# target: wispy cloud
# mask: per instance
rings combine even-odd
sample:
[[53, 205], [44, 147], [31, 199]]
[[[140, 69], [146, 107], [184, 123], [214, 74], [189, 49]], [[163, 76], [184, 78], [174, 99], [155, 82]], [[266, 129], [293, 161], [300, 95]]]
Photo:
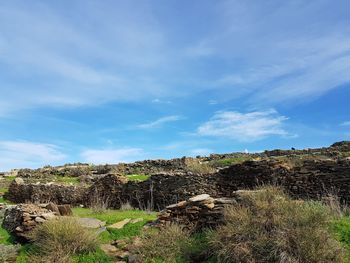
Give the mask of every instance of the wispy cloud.
[[55, 145], [35, 142], [25, 141], [0, 141], [0, 170], [7, 170], [15, 168], [34, 168], [49, 164], [54, 164], [65, 160], [67, 156], [63, 153], [59, 147]]
[[139, 148], [120, 148], [118, 149], [89, 149], [85, 150], [81, 153], [81, 157], [82, 157], [84, 161], [91, 163], [98, 164], [114, 164], [122, 162], [126, 163], [128, 162], [132, 162], [142, 158], [143, 150]]
[[217, 112], [210, 120], [198, 127], [197, 134], [203, 136], [210, 136], [226, 138], [241, 141], [253, 141], [262, 139], [269, 136], [285, 136], [289, 134], [283, 127], [283, 122], [289, 118], [280, 115], [274, 110], [268, 110], [266, 111], [258, 111], [246, 113], [242, 113], [233, 111], [225, 111]]
[[174, 115], [170, 115], [172, 116], [168, 116], [160, 118], [154, 121], [138, 125], [137, 124], [137, 128], [142, 129], [148, 129], [159, 128], [166, 123], [178, 121], [184, 119], [182, 116]]
[[341, 126], [350, 126], [350, 121], [344, 121], [344, 122], [339, 125]]

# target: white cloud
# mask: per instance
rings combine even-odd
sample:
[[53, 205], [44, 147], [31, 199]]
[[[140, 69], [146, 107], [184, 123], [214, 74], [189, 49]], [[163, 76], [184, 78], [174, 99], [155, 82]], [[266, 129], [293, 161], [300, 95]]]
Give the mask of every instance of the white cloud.
[[0, 141], [0, 170], [7, 170], [17, 168], [35, 168], [50, 164], [51, 165], [64, 160], [67, 156], [62, 152], [58, 146], [51, 144], [40, 143], [36, 142], [24, 141]]
[[350, 126], [350, 121], [346, 121], [340, 124], [342, 126]]
[[138, 160], [142, 157], [143, 151], [142, 149], [138, 148], [122, 148], [118, 149], [92, 149], [84, 150], [81, 154], [81, 155], [85, 162], [97, 164], [114, 164], [122, 162], [124, 163], [131, 162]]
[[176, 115], [173, 115], [169, 116], [163, 117], [151, 122], [138, 125], [137, 128], [143, 129], [147, 129], [158, 128], [162, 126], [164, 124], [169, 122], [173, 122], [178, 121], [183, 119], [183, 117]]
[[255, 141], [273, 135], [284, 136], [289, 135], [287, 131], [283, 129], [283, 122], [289, 118], [280, 115], [274, 110], [268, 110], [266, 111], [258, 111], [246, 113], [242, 113], [234, 111], [225, 111], [217, 112], [210, 120], [198, 127], [197, 132], [198, 135], [207, 136], [211, 136], [227, 138], [240, 141]]

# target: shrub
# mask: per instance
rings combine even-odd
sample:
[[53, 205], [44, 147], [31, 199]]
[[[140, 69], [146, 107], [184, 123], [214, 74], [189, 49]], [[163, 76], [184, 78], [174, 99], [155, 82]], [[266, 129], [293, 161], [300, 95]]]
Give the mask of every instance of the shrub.
[[285, 195], [281, 190], [271, 187], [267, 187], [258, 191], [247, 193], [242, 196], [242, 203], [227, 207], [225, 213], [226, 224], [218, 228], [212, 235], [210, 243], [220, 262], [241, 262], [278, 263], [283, 262], [290, 263], [343, 262], [345, 255], [344, 250], [340, 243], [332, 238], [328, 228], [331, 217], [330, 209], [317, 202], [305, 202], [292, 200]]
[[[85, 228], [79, 224], [76, 218], [66, 217], [60, 217], [60, 219], [48, 221], [37, 227], [31, 232], [30, 238], [35, 248], [34, 252], [30, 257], [33, 262], [60, 262], [58, 263], [70, 262], [72, 256], [81, 253], [87, 253], [96, 250], [99, 244], [97, 234], [91, 230]], [[41, 261], [37, 260], [40, 258]]]
[[180, 225], [173, 224], [159, 230], [155, 229], [149, 229], [144, 232], [141, 236], [141, 240], [140, 245], [133, 248], [134, 252], [139, 255], [142, 260], [141, 262], [185, 262], [181, 259], [185, 250], [191, 245], [191, 241], [190, 232], [184, 229]]

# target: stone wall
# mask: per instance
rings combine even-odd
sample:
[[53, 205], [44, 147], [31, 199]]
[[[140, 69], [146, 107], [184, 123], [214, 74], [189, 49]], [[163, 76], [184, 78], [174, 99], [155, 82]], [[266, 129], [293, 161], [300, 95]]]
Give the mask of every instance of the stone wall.
[[52, 202], [58, 204], [66, 204], [77, 205], [82, 204], [86, 194], [86, 188], [81, 186], [73, 186], [50, 184], [27, 184], [14, 180], [10, 185], [9, 190], [4, 197], [12, 202], [17, 203], [45, 203]]
[[119, 208], [125, 203], [129, 202], [132, 206], [143, 209], [160, 210], [170, 204], [187, 199], [192, 196], [206, 193], [213, 197], [231, 197], [236, 190], [253, 189], [259, 186], [272, 184], [281, 186], [294, 197], [318, 199], [331, 193], [339, 196], [343, 202], [350, 203], [350, 161], [348, 157], [341, 159], [317, 160], [304, 160], [299, 166], [289, 166], [287, 162], [272, 160], [249, 161], [224, 168], [213, 174], [196, 174], [189, 172], [176, 172], [153, 175], [147, 180], [143, 182], [128, 182], [126, 177], [120, 175], [110, 174], [97, 180], [90, 188], [41, 184], [12, 184], [6, 197], [13, 202], [44, 202], [51, 201], [61, 204], [68, 203], [74, 205], [82, 203], [88, 205], [100, 202], [112, 208]]

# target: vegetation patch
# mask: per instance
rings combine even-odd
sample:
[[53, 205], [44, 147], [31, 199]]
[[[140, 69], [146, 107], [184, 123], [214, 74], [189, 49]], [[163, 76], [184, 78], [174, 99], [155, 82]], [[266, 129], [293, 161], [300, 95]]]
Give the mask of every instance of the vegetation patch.
[[206, 162], [202, 162], [200, 161], [201, 160], [189, 158], [191, 159], [186, 159], [186, 166], [188, 171], [199, 174], [210, 174], [216, 172], [216, 168], [211, 165], [210, 163]]
[[224, 167], [236, 164], [242, 163], [249, 160], [253, 160], [253, 158], [249, 156], [239, 156], [241, 157], [228, 158], [217, 160], [211, 161], [210, 164], [214, 167]]
[[63, 176], [56, 176], [54, 180], [53, 181], [58, 183], [67, 184], [71, 184], [75, 185], [80, 183], [80, 181], [79, 177]]
[[316, 202], [310, 202], [294, 201], [289, 198], [281, 191], [275, 188], [269, 187], [255, 193], [249, 193], [243, 197], [242, 204], [234, 205], [226, 209], [225, 224], [217, 229], [212, 235], [210, 239], [210, 243], [218, 258], [219, 262], [229, 263], [238, 262], [259, 262], [263, 263], [284, 262], [307, 262], [311, 263], [324, 262], [344, 262], [345, 256], [345, 252], [342, 245], [333, 238], [332, 234], [329, 230], [329, 223], [332, 217], [329, 209], [321, 204]]
[[13, 238], [12, 237], [7, 231], [8, 230], [6, 230], [0, 226], [0, 244], [4, 244], [7, 245], [12, 243], [13, 242]]
[[133, 174], [129, 175], [126, 175], [126, 176], [130, 182], [131, 181], [140, 182], [148, 180], [150, 177], [150, 175], [140, 174]]
[[105, 212], [101, 213], [97, 213], [92, 210], [88, 208], [73, 208], [73, 214], [78, 217], [84, 217], [95, 218], [106, 222], [107, 225], [110, 225], [114, 223], [118, 222], [127, 218], [133, 219], [142, 218], [146, 221], [156, 220], [156, 213], [154, 212], [148, 212], [140, 210], [106, 210]]
[[191, 241], [190, 232], [175, 224], [173, 224], [163, 229], [159, 232], [155, 229], [150, 229], [144, 232], [141, 238], [141, 246], [135, 247], [134, 252], [138, 254], [142, 258], [142, 262], [186, 262], [184, 258], [184, 251], [188, 249], [191, 245], [192, 239]]
[[98, 249], [99, 242], [96, 231], [85, 228], [79, 224], [76, 218], [66, 217], [61, 217], [56, 220], [47, 221], [41, 225], [37, 226], [31, 233], [30, 238], [33, 245], [32, 250], [29, 256], [29, 260], [35, 262], [57, 262], [58, 258], [62, 263], [71, 262], [72, 256], [79, 254], [85, 254], [90, 252], [94, 252]]

